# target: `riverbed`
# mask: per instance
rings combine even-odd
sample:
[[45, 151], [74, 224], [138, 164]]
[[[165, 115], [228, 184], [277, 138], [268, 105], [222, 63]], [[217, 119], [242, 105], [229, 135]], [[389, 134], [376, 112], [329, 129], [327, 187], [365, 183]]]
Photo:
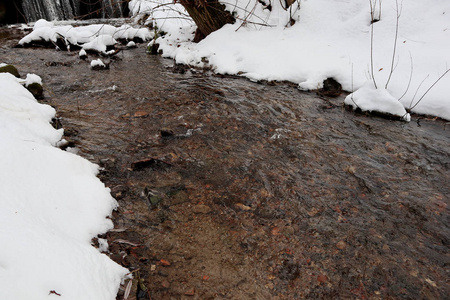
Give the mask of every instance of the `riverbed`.
[[109, 243], [110, 257], [134, 272], [133, 297], [143, 299], [445, 299], [450, 293], [448, 283], [450, 164], [450, 126], [445, 120], [416, 116], [407, 123], [347, 111], [342, 107], [343, 97], [327, 98], [300, 91], [292, 84], [280, 82], [253, 82], [240, 78], [213, 74], [209, 71], [174, 65], [172, 60], [147, 54], [145, 45], [122, 51], [110, 61], [110, 70], [95, 71], [76, 53], [44, 48], [12, 48], [21, 36], [21, 32], [3, 29], [1, 36], [0, 61], [15, 64], [21, 74], [34, 73], [43, 77], [45, 99], [41, 102], [55, 106], [71, 150], [103, 167], [100, 177], [120, 204], [113, 214], [115, 230], [105, 235]]

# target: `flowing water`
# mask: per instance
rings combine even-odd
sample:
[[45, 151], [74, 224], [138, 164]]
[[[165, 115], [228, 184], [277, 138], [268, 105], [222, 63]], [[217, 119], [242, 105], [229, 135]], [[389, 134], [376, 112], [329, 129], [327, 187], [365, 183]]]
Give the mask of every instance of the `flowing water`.
[[450, 293], [448, 282], [449, 261], [450, 127], [446, 121], [414, 117], [410, 124], [346, 112], [341, 105], [344, 99], [322, 99], [311, 93], [305, 93], [286, 83], [254, 83], [244, 79], [214, 75], [204, 71], [175, 66], [171, 60], [145, 54], [145, 46], [121, 52], [106, 71], [91, 71], [88, 62], [79, 59], [77, 53], [59, 52], [52, 49], [13, 49], [14, 37], [3, 34], [0, 61], [14, 64], [22, 74], [37, 73], [44, 79], [46, 102], [56, 107], [67, 138], [80, 154], [103, 167], [101, 177], [121, 205], [113, 215], [116, 230], [107, 234], [112, 259], [134, 271], [133, 297], [160, 299], [445, 299]]

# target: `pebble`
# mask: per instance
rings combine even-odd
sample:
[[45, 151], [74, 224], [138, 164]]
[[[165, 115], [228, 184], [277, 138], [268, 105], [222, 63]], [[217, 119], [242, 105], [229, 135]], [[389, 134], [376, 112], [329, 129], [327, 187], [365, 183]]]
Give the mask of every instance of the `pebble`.
[[284, 226], [283, 233], [284, 234], [290, 236], [292, 236], [295, 232], [294, 228], [290, 226], [286, 226], [285, 228]]
[[345, 241], [339, 241], [336, 245], [337, 248], [342, 250], [346, 248], [347, 245]]
[[192, 209], [194, 213], [199, 213], [206, 214], [210, 212], [211, 210], [212, 209], [208, 206], [203, 204], [198, 204], [200, 205], [194, 205]]
[[192, 287], [192, 289], [187, 290], [184, 294], [188, 296], [194, 296], [195, 295], [195, 291]]
[[168, 280], [164, 279], [166, 280], [164, 280], [161, 282], [161, 286], [165, 288], [169, 288], [170, 286], [170, 282], [169, 284]]
[[248, 206], [241, 203], [237, 203], [236, 206], [238, 208], [245, 211], [251, 210], [251, 207]]
[[161, 130], [160, 128], [160, 133], [162, 137], [169, 137], [174, 136], [174, 131], [168, 128], [162, 128]]
[[143, 118], [148, 116], [149, 114], [148, 112], [144, 111], [137, 111], [134, 113], [134, 117], [136, 117]]
[[327, 276], [323, 274], [321, 274], [317, 276], [317, 280], [322, 283], [326, 282], [327, 280]]

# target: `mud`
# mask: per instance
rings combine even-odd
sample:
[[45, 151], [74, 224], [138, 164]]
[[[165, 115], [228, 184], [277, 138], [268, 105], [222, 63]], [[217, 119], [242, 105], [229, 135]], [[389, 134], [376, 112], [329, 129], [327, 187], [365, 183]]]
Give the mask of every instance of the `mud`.
[[[259, 84], [238, 78], [219, 76], [198, 70], [174, 67], [173, 61], [146, 54], [144, 45], [120, 53], [106, 71], [91, 71], [88, 61], [79, 60], [78, 53], [58, 52], [52, 49], [12, 49], [15, 38], [9, 35], [0, 50], [0, 60], [15, 65], [21, 74], [36, 73], [43, 78], [46, 97], [42, 102], [55, 106], [66, 137], [81, 155], [103, 167], [100, 176], [120, 205], [113, 215], [115, 230], [104, 235], [109, 240], [111, 258], [133, 271], [132, 299], [445, 299], [450, 293], [448, 284], [449, 260], [450, 126], [447, 122], [415, 116], [409, 124], [345, 111], [342, 107], [343, 98], [321, 98], [312, 93], [305, 93], [286, 83]], [[122, 289], [117, 299], [124, 298]]]

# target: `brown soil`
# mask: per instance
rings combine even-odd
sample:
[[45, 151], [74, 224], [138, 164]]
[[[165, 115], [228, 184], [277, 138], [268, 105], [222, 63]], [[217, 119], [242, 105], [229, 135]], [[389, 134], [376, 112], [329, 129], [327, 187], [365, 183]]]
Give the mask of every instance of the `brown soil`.
[[[106, 234], [110, 247], [110, 257], [134, 272], [132, 299], [445, 299], [450, 293], [448, 283], [450, 164], [449, 154], [450, 128], [445, 121], [421, 119], [420, 128], [416, 122], [405, 123], [355, 114], [341, 109], [342, 98], [324, 100], [286, 84], [259, 84], [236, 78], [216, 76], [189, 69], [179, 73], [170, 60], [144, 54], [144, 46], [121, 53], [110, 65], [110, 71], [91, 71], [88, 62], [79, 60], [77, 53], [57, 52], [50, 49], [13, 49], [7, 44], [0, 49], [2, 60], [15, 65], [21, 74], [36, 73], [43, 78], [47, 103], [56, 106], [67, 139], [80, 150], [79, 154], [103, 166], [100, 176], [120, 204], [113, 214], [115, 230]], [[124, 297], [121, 289], [117, 299]]]

